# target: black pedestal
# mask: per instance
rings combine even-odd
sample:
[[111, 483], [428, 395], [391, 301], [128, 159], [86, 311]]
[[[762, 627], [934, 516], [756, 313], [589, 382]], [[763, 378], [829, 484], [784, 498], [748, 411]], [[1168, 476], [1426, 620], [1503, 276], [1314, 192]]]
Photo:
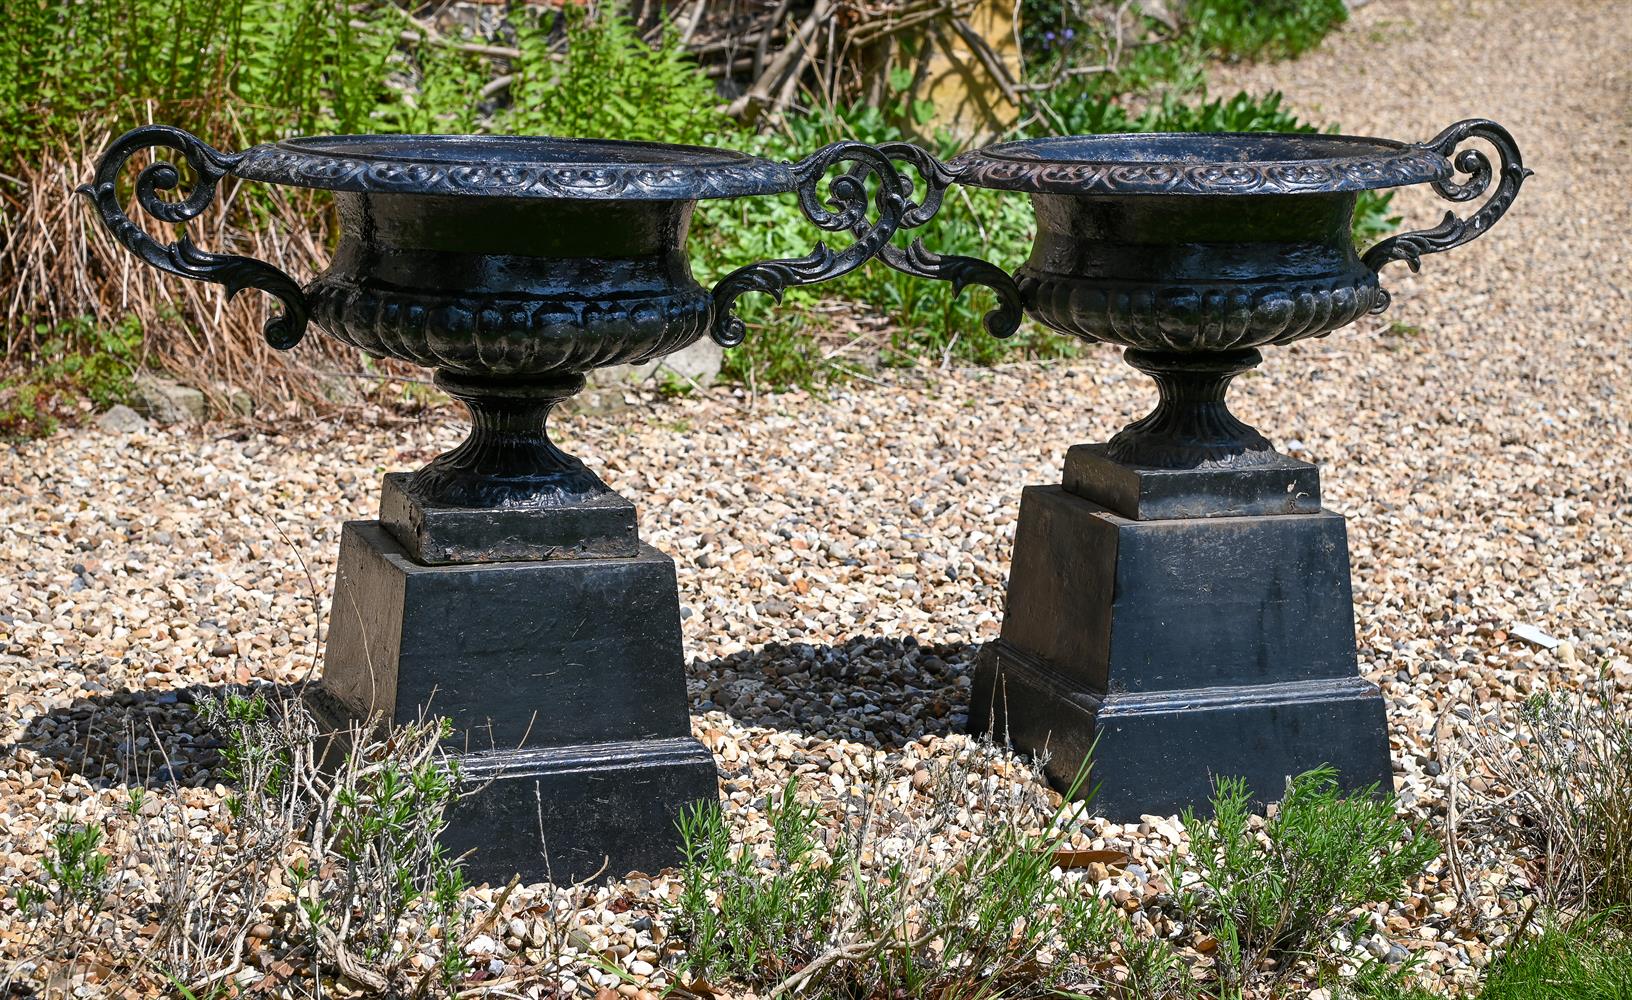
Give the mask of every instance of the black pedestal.
[[576, 880], [602, 869], [616, 877], [634, 869], [653, 871], [680, 860], [675, 821], [686, 804], [718, 796], [714, 758], [690, 734], [674, 567], [668, 556], [642, 544], [634, 557], [428, 565], [417, 562], [378, 521], [345, 524], [324, 665], [323, 692], [360, 718], [375, 713], [398, 723], [417, 718], [421, 709], [452, 720], [459, 765], [481, 790], [453, 810], [445, 840], [455, 852], [477, 846], [466, 867], [473, 879], [502, 882], [517, 872], [530, 879]]
[[[1091, 500], [1061, 487], [1029, 486], [1023, 494], [1002, 636], [983, 651], [972, 695], [971, 727], [1047, 757], [1046, 773], [1064, 789], [1091, 753], [1095, 809], [1117, 822], [1207, 806], [1212, 777], [1244, 777], [1256, 794], [1274, 799], [1290, 775], [1330, 763], [1350, 789], [1391, 781], [1384, 705], [1378, 688], [1357, 675], [1345, 521], [1333, 512], [1240, 514], [1265, 507], [1298, 510], [1319, 493], [1313, 467], [1297, 462], [1233, 482], [1216, 470], [1157, 473], [1126, 467], [1083, 471], [1083, 463], [1114, 464], [1097, 449], [1071, 449], [1077, 490], [1104, 483], [1102, 495]], [[1150, 511], [1172, 502], [1196, 511], [1195, 517], [1149, 518]], [[1101, 498], [1120, 500], [1128, 509], [1112, 511]]]

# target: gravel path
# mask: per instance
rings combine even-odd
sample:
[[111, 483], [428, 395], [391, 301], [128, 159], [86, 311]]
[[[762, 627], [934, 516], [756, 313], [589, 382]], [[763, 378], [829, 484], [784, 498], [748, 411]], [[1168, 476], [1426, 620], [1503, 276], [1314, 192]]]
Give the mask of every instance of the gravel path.
[[[1328, 505], [1349, 515], [1362, 666], [1389, 698], [1398, 791], [1414, 816], [1438, 816], [1446, 782], [1435, 754], [1440, 722], [1604, 669], [1632, 678], [1632, 372], [1623, 343], [1631, 324], [1632, 12], [1624, 3], [1376, 2], [1299, 62], [1218, 72], [1214, 88], [1283, 89], [1297, 113], [1360, 133], [1424, 140], [1455, 119], [1484, 115], [1509, 127], [1536, 173], [1505, 220], [1473, 246], [1425, 259], [1420, 277], [1391, 265], [1392, 311], [1323, 341], [1269, 351], [1261, 373], [1239, 380], [1231, 402], [1287, 453], [1321, 462]], [[1151, 403], [1150, 384], [1103, 347], [1076, 364], [894, 373], [818, 398], [796, 393], [750, 400], [729, 390], [678, 402], [650, 402], [619, 418], [565, 418], [557, 438], [640, 506], [643, 537], [677, 559], [696, 729], [719, 756], [734, 819], [751, 839], [765, 835], [761, 798], [797, 771], [842, 792], [878, 762], [912, 775], [912, 761], [957, 752], [976, 646], [997, 634], [1020, 486], [1057, 481], [1067, 446], [1105, 438]], [[341, 520], [373, 515], [380, 473], [415, 466], [461, 437], [453, 412], [363, 426], [299, 428], [277, 437], [206, 430], [106, 434], [89, 428], [0, 452], [0, 664], [6, 725], [0, 736], [0, 874], [11, 879], [41, 849], [45, 818], [113, 806], [129, 719], [151, 722], [173, 769], [154, 776], [209, 787], [210, 746], [184, 703], [199, 689], [254, 680], [295, 682], [312, 670], [317, 624], [326, 610]], [[1386, 921], [1394, 940], [1425, 955], [1427, 976], [1467, 981], [1488, 945], [1461, 927], [1447, 873], [1439, 866]], [[1136, 829], [1093, 823], [1080, 840], [1160, 855], [1175, 824], [1150, 822]], [[639, 962], [651, 931], [585, 913], [626, 962]], [[1475, 887], [1487, 912], [1512, 912], [1505, 872]], [[1424, 190], [1396, 197], [1418, 225], [1443, 211]], [[1525, 623], [1561, 640], [1551, 651], [1514, 637]], [[1137, 874], [1111, 877], [1105, 890], [1149, 896]]]

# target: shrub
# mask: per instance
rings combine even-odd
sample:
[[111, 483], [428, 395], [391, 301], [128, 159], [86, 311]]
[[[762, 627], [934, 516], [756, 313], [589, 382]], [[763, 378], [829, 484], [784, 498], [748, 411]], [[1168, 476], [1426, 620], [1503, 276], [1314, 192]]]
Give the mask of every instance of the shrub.
[[[38, 876], [18, 894], [19, 909], [30, 924], [26, 940], [3, 942], [22, 961], [12, 969], [15, 979], [52, 983], [94, 966], [108, 994], [215, 996], [249, 964], [251, 929], [262, 924], [262, 953], [282, 958], [282, 979], [303, 979], [313, 994], [328, 994], [336, 974], [381, 994], [424, 995], [433, 985], [451, 994], [469, 971], [462, 947], [473, 933], [462, 868], [436, 845], [446, 809], [458, 794], [458, 776], [444, 764], [440, 748], [447, 727], [430, 720], [375, 734], [362, 726], [338, 735], [339, 746], [322, 736], [298, 700], [283, 702], [257, 692], [202, 699], [197, 708], [221, 743], [220, 777], [231, 783], [231, 792], [204, 810], [171, 789], [149, 796], [135, 773], [128, 808], [94, 823], [64, 824], [49, 845]], [[421, 952], [437, 957], [422, 973], [408, 965]]]
[[1606, 676], [1578, 691], [1536, 695], [1510, 715], [1492, 714], [1471, 737], [1466, 767], [1453, 767], [1453, 777], [1471, 802], [1458, 827], [1448, 831], [1447, 839], [1490, 857], [1509, 858], [1516, 846], [1549, 908], [1605, 913], [1623, 927], [1632, 927], [1632, 712], [1619, 700], [1613, 679]]
[[1189, 0], [1184, 10], [1188, 30], [1207, 54], [1230, 61], [1292, 58], [1316, 46], [1326, 34], [1347, 20], [1347, 7], [1344, 0]]
[[984, 997], [1044, 997], [1109, 986], [1107, 968], [1118, 950], [1126, 989], [1143, 998], [1187, 996], [1188, 976], [1165, 943], [1142, 939], [1121, 915], [1083, 883], [1055, 871], [1056, 824], [1020, 784], [984, 804], [989, 822], [971, 839], [947, 836], [954, 817], [986, 792], [980, 770], [998, 756], [983, 748], [961, 761], [932, 765], [930, 784], [918, 793], [936, 805], [930, 818], [915, 826], [891, 817], [880, 777], [866, 801], [846, 808], [836, 833], [824, 831], [819, 807], [797, 803], [798, 787], [792, 782], [766, 806], [775, 848], [766, 859], [733, 842], [718, 805], [708, 803], [687, 814], [680, 825], [686, 852], [676, 924], [688, 947], [683, 970], [695, 978], [731, 980], [774, 995], [939, 997], [950, 1000]]
[[1211, 803], [1213, 817], [1203, 821], [1192, 810], [1183, 817], [1190, 840], [1189, 857], [1174, 858], [1171, 874], [1184, 916], [1218, 940], [1216, 973], [1227, 988], [1239, 990], [1260, 977], [1268, 959], [1284, 972], [1287, 959], [1310, 958], [1346, 922], [1349, 913], [1362, 905], [1396, 899], [1437, 853], [1437, 843], [1395, 816], [1393, 802], [1373, 787], [1352, 796], [1341, 795], [1333, 769], [1323, 767], [1291, 778], [1282, 800], [1259, 829], [1250, 811], [1252, 793], [1240, 779], [1218, 779]]
[[101, 326], [88, 316], [53, 327], [40, 323], [37, 332], [41, 339], [23, 372], [0, 380], [0, 441], [36, 437], [52, 433], [61, 421], [77, 417], [85, 409], [101, 409], [127, 400], [140, 355], [141, 326], [137, 316], [128, 316], [112, 327]]

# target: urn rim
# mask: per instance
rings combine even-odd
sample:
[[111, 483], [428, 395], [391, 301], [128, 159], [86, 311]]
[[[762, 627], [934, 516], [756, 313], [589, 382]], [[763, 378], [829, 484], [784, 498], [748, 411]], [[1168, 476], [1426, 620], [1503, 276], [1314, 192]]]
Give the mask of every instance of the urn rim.
[[1365, 136], [1299, 133], [1122, 133], [1034, 138], [995, 144], [961, 154], [947, 164], [959, 182], [970, 186], [1046, 194], [1226, 196], [1343, 193], [1444, 180], [1453, 174], [1449, 158], [1427, 146]]
[[791, 192], [799, 183], [791, 166], [734, 150], [663, 143], [580, 137], [496, 135], [403, 135], [361, 134], [305, 136], [255, 146], [241, 153], [229, 172], [243, 179], [337, 191], [359, 193], [617, 201], [689, 201]]

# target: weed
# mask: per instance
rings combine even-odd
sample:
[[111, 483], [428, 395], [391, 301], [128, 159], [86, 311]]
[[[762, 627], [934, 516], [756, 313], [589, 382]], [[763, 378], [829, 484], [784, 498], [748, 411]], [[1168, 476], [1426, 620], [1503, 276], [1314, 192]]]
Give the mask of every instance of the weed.
[[88, 316], [52, 328], [42, 323], [38, 329], [40, 340], [26, 371], [0, 381], [0, 440], [39, 437], [52, 432], [64, 420], [127, 400], [138, 363], [142, 331], [138, 318], [128, 316], [112, 327], [101, 326]]
[[1604, 913], [1624, 928], [1632, 927], [1632, 716], [1607, 674], [1578, 691], [1538, 694], [1505, 718], [1494, 715], [1470, 735], [1464, 759], [1453, 762], [1454, 792], [1467, 796], [1465, 813], [1460, 813], [1453, 798], [1448, 839], [1463, 853], [1508, 859], [1516, 847], [1549, 908]]
[[1183, 817], [1190, 839], [1189, 857], [1173, 859], [1171, 875], [1186, 917], [1219, 941], [1216, 971], [1224, 988], [1237, 991], [1270, 973], [1262, 972], [1272, 958], [1283, 972], [1289, 959], [1309, 958], [1344, 925], [1353, 910], [1365, 904], [1396, 899], [1437, 853], [1437, 843], [1395, 816], [1393, 802], [1372, 787], [1350, 797], [1341, 794], [1333, 769], [1321, 768], [1291, 778], [1282, 800], [1261, 827], [1251, 814], [1252, 793], [1240, 779], [1218, 779], [1211, 802], [1213, 817], [1202, 821], [1192, 810]]

